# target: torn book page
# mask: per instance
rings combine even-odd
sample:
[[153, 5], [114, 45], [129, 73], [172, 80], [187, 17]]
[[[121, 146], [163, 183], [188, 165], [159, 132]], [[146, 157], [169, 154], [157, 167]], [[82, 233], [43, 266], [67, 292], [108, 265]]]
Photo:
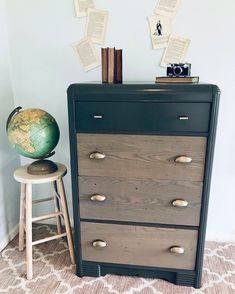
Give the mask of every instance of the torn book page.
[[80, 59], [82, 66], [85, 71], [88, 71], [97, 67], [101, 65], [101, 61], [94, 47], [89, 38], [84, 38], [79, 41], [75, 43], [72, 44], [72, 46], [78, 55]]
[[101, 45], [104, 44], [107, 27], [108, 17], [108, 11], [103, 10], [93, 9], [88, 8], [88, 17], [86, 31], [86, 36], [90, 38], [93, 43], [96, 43]]
[[94, 0], [74, 0], [75, 10], [77, 18], [78, 17], [82, 17], [87, 16], [88, 7], [89, 8], [95, 8]]
[[152, 42], [153, 49], [157, 49], [166, 48], [169, 38], [171, 31], [171, 22], [172, 22], [170, 18], [160, 15], [152, 15], [148, 17], [148, 18], [150, 29], [151, 38]]
[[168, 44], [166, 49], [165, 50], [161, 63], [162, 68], [163, 67], [165, 67], [170, 63], [182, 63], [186, 60], [185, 59], [190, 43], [190, 39], [185, 38], [176, 36], [170, 36]]
[[168, 17], [173, 18], [178, 10], [179, 6], [181, 2], [181, 0], [158, 0], [158, 3], [155, 9], [154, 13], [157, 14], [163, 15]]

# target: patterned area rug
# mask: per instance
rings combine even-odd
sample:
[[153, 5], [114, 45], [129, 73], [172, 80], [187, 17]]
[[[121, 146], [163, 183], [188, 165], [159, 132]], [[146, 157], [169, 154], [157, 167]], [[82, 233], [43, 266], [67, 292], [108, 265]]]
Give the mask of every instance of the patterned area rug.
[[[25, 293], [47, 294], [54, 293], [93, 294], [107, 294], [111, 293], [118, 294], [187, 294], [192, 293], [197, 294], [201, 293], [216, 294], [235, 294], [235, 244], [210, 242], [206, 244], [203, 279], [203, 285], [201, 289], [197, 289], [186, 287], [175, 286], [165, 281], [158, 279], [148, 279], [136, 277], [132, 277], [109, 275], [98, 278], [88, 278], [90, 277], [78, 278], [74, 273], [76, 268], [70, 265], [70, 260], [66, 242], [62, 240], [51, 241], [34, 247], [33, 256], [33, 261], [34, 279], [30, 281], [25, 280], [25, 252], [18, 252], [18, 236], [1, 252], [0, 267], [0, 293], [18, 294]], [[46, 237], [49, 234], [53, 234], [53, 228], [46, 225], [34, 226], [33, 234], [35, 239]]]

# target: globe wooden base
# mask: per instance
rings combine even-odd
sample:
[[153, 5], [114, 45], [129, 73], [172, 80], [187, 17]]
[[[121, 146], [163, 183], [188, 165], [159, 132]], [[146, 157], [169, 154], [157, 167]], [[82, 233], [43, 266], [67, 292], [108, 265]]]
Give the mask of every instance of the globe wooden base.
[[57, 165], [53, 162], [49, 160], [47, 160], [41, 159], [43, 160], [38, 160], [34, 162], [28, 166], [27, 171], [29, 174], [36, 175], [44, 175], [52, 173], [57, 171], [58, 169]]

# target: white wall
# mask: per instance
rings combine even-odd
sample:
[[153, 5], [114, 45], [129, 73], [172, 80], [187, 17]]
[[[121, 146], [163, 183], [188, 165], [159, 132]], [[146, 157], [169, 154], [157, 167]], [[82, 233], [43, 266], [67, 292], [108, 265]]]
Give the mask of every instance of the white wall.
[[9, 53], [7, 34], [5, 23], [5, 1], [0, 0], [0, 72], [0, 142], [0, 216], [0, 250], [5, 247], [12, 236], [14, 236], [17, 231], [19, 198], [19, 185], [13, 180], [13, 172], [16, 167], [20, 165], [19, 157], [11, 150], [10, 150], [5, 131], [6, 121], [8, 115], [14, 108], [14, 103], [11, 82], [9, 76], [9, 58], [8, 51]]
[[[69, 165], [69, 155], [67, 113], [66, 90], [70, 83], [96, 80], [100, 80], [100, 67], [88, 73], [84, 73], [75, 54], [69, 45], [83, 36], [85, 28], [85, 18], [81, 19], [74, 18], [73, 0], [58, 1], [54, 0], [7, 0], [8, 25], [12, 66], [12, 75], [14, 83], [15, 105], [21, 105], [25, 107], [40, 107], [50, 112], [57, 120], [61, 129], [61, 139], [56, 150], [56, 159]], [[235, 175], [233, 154], [235, 145], [234, 132], [235, 115], [234, 117], [235, 101], [234, 97], [235, 88], [234, 83], [235, 69], [234, 55], [235, 49], [233, 28], [235, 27], [235, 20], [234, 16], [235, 0], [199, 0], [195, 1], [183, 0], [181, 8], [174, 22], [174, 33], [192, 38], [187, 60], [192, 62], [194, 74], [200, 76], [201, 80], [218, 84], [222, 91], [222, 96], [220, 110], [210, 204], [208, 228], [208, 238], [219, 239], [235, 239], [235, 225], [233, 219], [235, 200], [233, 186]], [[155, 76], [164, 74], [165, 70], [158, 67], [163, 51], [152, 51], [148, 25], [146, 17], [152, 13], [157, 0], [127, 0], [123, 1], [111, 0], [95, 0], [97, 7], [109, 10], [110, 16], [105, 46], [116, 46], [124, 49], [124, 77], [126, 81], [135, 80], [144, 81], [149, 80], [153, 81]], [[66, 184], [70, 205], [71, 199], [70, 182], [68, 176]]]

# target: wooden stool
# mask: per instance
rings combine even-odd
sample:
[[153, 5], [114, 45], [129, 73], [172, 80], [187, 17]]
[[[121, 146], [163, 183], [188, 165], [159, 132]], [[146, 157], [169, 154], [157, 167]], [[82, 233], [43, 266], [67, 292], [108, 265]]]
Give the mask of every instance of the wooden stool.
[[[26, 233], [26, 257], [27, 275], [27, 279], [32, 279], [33, 275], [32, 258], [32, 246], [63, 237], [67, 236], [68, 245], [72, 264], [75, 264], [74, 249], [71, 229], [64, 186], [62, 178], [66, 173], [68, 171], [64, 165], [57, 163], [58, 169], [56, 172], [45, 175], [32, 175], [27, 172], [27, 165], [19, 168], [14, 172], [14, 178], [21, 183], [20, 210], [19, 233], [19, 250], [24, 251], [24, 230]], [[56, 218], [57, 228], [57, 235], [34, 241], [32, 241], [32, 223], [43, 220], [49, 219], [52, 218]], [[51, 197], [32, 201], [32, 184], [42, 184], [45, 183], [52, 183], [53, 196]], [[36, 217], [32, 217], [32, 204], [35, 204], [53, 200], [55, 205], [55, 212], [50, 214]], [[65, 226], [66, 233], [61, 233], [61, 218], [62, 216]], [[60, 209], [60, 205], [61, 203], [62, 211]]]

